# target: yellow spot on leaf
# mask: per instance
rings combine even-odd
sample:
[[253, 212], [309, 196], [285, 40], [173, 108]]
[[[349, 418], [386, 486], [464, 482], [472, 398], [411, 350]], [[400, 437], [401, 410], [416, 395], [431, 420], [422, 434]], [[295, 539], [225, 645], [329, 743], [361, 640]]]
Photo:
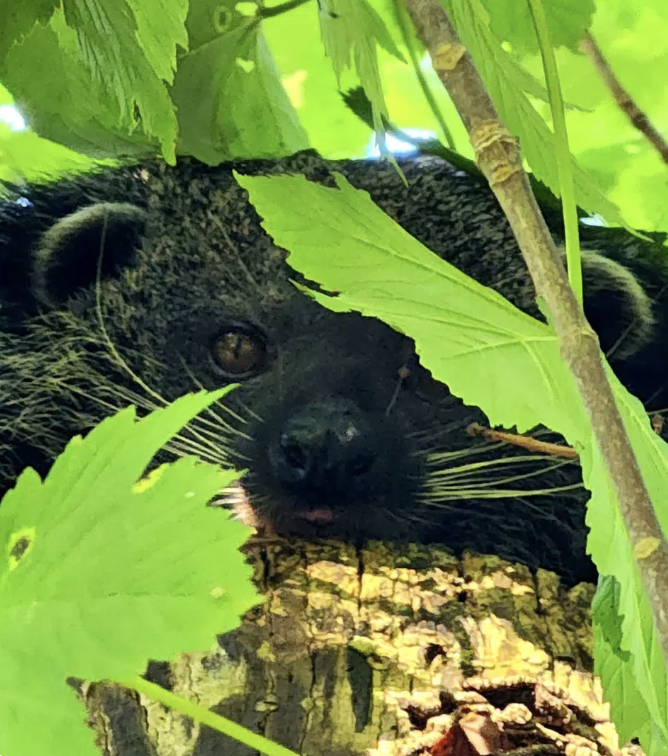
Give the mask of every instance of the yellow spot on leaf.
[[245, 2], [241, 1], [243, 2], [238, 2], [235, 6], [235, 10], [244, 16], [249, 17], [254, 17], [257, 13], [258, 7], [255, 2]]
[[255, 62], [251, 60], [247, 60], [240, 58], [236, 58], [235, 61], [236, 65], [241, 68], [244, 72], [248, 73], [252, 72], [255, 66]]
[[161, 466], [152, 471], [147, 475], [135, 483], [132, 489], [133, 493], [140, 494], [151, 488], [157, 481], [160, 477], [165, 466], [161, 464]]
[[294, 108], [298, 110], [303, 107], [305, 102], [304, 91], [304, 84], [308, 76], [308, 72], [303, 69], [296, 71], [289, 75], [282, 77], [282, 83]]
[[14, 570], [33, 548], [36, 532], [34, 527], [23, 528], [10, 536], [7, 549], [8, 555], [8, 565], [10, 571]]

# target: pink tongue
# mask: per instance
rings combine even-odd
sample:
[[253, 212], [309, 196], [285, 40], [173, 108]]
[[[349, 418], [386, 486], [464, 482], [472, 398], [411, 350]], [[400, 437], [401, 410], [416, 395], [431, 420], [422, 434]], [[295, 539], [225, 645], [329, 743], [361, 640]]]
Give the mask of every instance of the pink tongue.
[[333, 518], [333, 513], [331, 509], [327, 508], [321, 508], [298, 513], [299, 516], [308, 521], [313, 522], [330, 522]]

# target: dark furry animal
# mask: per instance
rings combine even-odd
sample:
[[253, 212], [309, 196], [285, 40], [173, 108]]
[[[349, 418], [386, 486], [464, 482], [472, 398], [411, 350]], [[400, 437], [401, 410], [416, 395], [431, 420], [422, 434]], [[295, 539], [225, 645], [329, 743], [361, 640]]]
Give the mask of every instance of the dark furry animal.
[[[570, 582], [595, 575], [585, 552], [584, 501], [576, 464], [470, 438], [465, 427], [485, 418], [447, 393], [419, 363], [410, 340], [377, 320], [327, 311], [296, 290], [284, 255], [262, 231], [257, 217], [227, 165], [212, 169], [185, 159], [174, 169], [156, 162], [28, 188], [0, 205], [0, 432], [3, 488], [28, 464], [44, 473], [71, 435], [85, 431], [116, 408], [133, 402], [146, 411], [191, 390], [240, 381], [241, 387], [184, 431], [167, 451], [250, 468], [243, 485], [258, 520], [282, 535], [436, 541], [460, 550], [466, 547], [557, 571]], [[486, 186], [438, 159], [400, 160], [410, 186], [406, 188], [392, 167], [378, 161], [338, 163], [334, 166], [428, 247], [537, 317], [533, 288], [505, 219]], [[665, 359], [668, 335], [661, 249], [622, 232], [584, 226], [586, 310], [622, 380], [653, 409], [666, 402]], [[332, 164], [308, 152], [285, 160], [236, 163], [240, 173], [300, 172], [332, 186]], [[559, 219], [548, 217], [558, 238]]]

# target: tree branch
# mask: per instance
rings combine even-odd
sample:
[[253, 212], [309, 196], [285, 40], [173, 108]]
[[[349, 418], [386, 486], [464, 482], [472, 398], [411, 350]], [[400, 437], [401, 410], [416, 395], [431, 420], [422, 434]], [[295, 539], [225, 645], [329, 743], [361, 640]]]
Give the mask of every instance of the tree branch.
[[627, 116], [635, 128], [639, 130], [659, 153], [663, 161], [668, 165], [668, 143], [650, 121], [645, 112], [640, 109], [631, 96], [621, 85], [591, 34], [587, 34], [580, 44], [580, 48], [592, 62], [604, 82], [612, 94], [618, 106]]
[[543, 441], [527, 436], [486, 428], [478, 423], [471, 423], [467, 428], [468, 435], [475, 436], [481, 436], [492, 441], [500, 441], [506, 443], [532, 451], [532, 452], [571, 459], [578, 459], [579, 455], [576, 450], [570, 447], [558, 444]]
[[[531, 190], [527, 175], [523, 169], [518, 143], [501, 122], [470, 55], [462, 44], [438, 0], [403, 0], [419, 36], [429, 52], [434, 68], [456, 106], [469, 134], [479, 165], [510, 222], [538, 293], [547, 304], [559, 342], [561, 355], [571, 372], [590, 419], [595, 438], [606, 465], [634, 551], [653, 614], [664, 656], [668, 660], [668, 548], [658, 523], [605, 372], [597, 337], [577, 303], [559, 255]], [[647, 557], [637, 547], [648, 543], [657, 545]]]
[[274, 6], [261, 6], [258, 10], [257, 16], [261, 19], [267, 19], [281, 15], [303, 5], [311, 0], [287, 0], [287, 1]]

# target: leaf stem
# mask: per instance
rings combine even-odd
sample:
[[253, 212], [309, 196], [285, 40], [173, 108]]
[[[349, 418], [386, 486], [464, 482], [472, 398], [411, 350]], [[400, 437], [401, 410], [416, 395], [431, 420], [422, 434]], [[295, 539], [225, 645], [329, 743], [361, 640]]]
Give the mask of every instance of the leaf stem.
[[569, 145], [563, 100], [557, 66], [544, 10], [541, 0], [527, 0], [538, 39], [546, 81], [555, 135], [555, 145], [565, 233], [567, 265], [569, 281], [581, 308], [583, 301], [583, 290], [580, 246], [579, 242], [577, 206], [575, 196], [572, 159]]
[[286, 0], [288, 1], [274, 6], [264, 6], [258, 9], [257, 16], [262, 19], [265, 19], [281, 15], [309, 2], [311, 0]]
[[142, 678], [138, 676], [127, 680], [119, 681], [121, 685], [134, 690], [194, 720], [206, 725], [255, 750], [270, 756], [298, 756], [294, 752], [230, 720]]

